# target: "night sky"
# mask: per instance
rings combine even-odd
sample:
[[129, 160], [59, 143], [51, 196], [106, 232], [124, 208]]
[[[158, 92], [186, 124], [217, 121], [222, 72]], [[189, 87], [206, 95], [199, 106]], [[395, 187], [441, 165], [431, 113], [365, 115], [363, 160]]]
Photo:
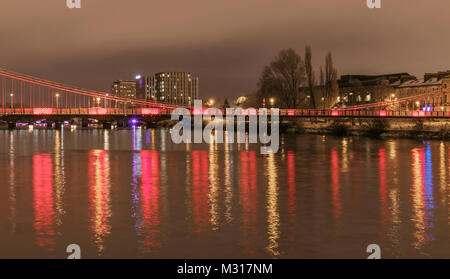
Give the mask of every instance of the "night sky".
[[113, 79], [131, 79], [137, 74], [150, 74], [161, 71], [189, 71], [200, 77], [200, 96], [237, 96], [254, 91], [261, 70], [281, 49], [292, 47], [303, 55], [305, 45], [311, 44], [316, 73], [327, 51], [332, 51], [339, 74], [375, 74], [391, 72], [407, 72], [420, 76], [424, 72], [450, 69], [450, 2], [446, 0], [382, 0], [382, 9], [367, 9], [365, 0], [192, 0], [157, 1], [153, 0], [82, 0], [82, 9], [67, 9], [65, 0], [0, 0], [0, 65], [19, 72], [91, 89], [109, 91]]

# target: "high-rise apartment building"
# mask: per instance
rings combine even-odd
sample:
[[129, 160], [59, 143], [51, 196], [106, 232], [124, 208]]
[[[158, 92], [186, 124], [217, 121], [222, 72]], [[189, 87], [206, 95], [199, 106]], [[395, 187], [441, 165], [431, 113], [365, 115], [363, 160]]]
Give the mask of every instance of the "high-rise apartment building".
[[143, 76], [136, 80], [136, 90], [137, 98], [163, 103], [183, 105], [193, 105], [193, 100], [198, 99], [199, 83], [199, 77], [194, 77], [191, 73], [185, 72], [161, 72], [151, 76]]
[[112, 87], [111, 92], [113, 96], [125, 98], [135, 98], [137, 97], [136, 92], [136, 81], [124, 80], [116, 80], [115, 82], [114, 80]]

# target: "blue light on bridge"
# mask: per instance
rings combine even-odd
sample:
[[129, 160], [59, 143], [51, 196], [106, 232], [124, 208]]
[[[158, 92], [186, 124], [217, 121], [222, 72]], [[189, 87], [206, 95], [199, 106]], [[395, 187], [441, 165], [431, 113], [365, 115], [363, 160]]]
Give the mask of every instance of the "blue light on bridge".
[[137, 126], [139, 124], [139, 120], [135, 118], [133, 118], [129, 121], [132, 127], [133, 126]]
[[431, 106], [424, 106], [423, 108], [422, 106], [422, 111], [430, 112], [433, 111], [433, 107]]

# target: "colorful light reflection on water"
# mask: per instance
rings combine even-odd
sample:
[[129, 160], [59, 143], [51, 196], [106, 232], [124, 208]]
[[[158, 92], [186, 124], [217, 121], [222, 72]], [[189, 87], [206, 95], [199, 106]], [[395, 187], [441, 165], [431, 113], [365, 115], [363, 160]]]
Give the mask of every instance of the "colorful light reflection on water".
[[65, 246], [74, 241], [82, 246], [85, 257], [177, 257], [276, 257], [326, 258], [331, 257], [366, 257], [365, 248], [368, 243], [379, 243], [385, 257], [450, 257], [448, 246], [450, 201], [450, 143], [438, 141], [388, 140], [384, 141], [365, 138], [340, 138], [306, 135], [283, 137], [280, 152], [275, 155], [259, 155], [259, 147], [248, 144], [173, 145], [166, 131], [133, 129], [112, 131], [0, 131], [0, 175], [5, 178], [0, 191], [5, 206], [0, 207], [2, 244], [1, 257], [65, 257]]

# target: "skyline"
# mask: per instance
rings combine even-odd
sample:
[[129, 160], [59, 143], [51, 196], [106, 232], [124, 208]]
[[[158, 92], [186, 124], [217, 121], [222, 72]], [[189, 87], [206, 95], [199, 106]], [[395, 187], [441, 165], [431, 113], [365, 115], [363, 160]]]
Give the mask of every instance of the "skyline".
[[[275, 2], [266, 0], [255, 3], [247, 1], [238, 5], [227, 2], [211, 3], [201, 0], [189, 3], [153, 3], [149, 1], [128, 1], [126, 6], [117, 1], [83, 1], [82, 9], [68, 9], [63, 0], [58, 3], [28, 3], [22, 0], [8, 1], [7, 8], [1, 7], [0, 34], [6, 39], [0, 47], [0, 65], [13, 70], [91, 89], [109, 92], [113, 79], [131, 79], [137, 74], [144, 75], [162, 71], [190, 71], [201, 78], [200, 97], [215, 96], [237, 97], [254, 91], [263, 67], [269, 63], [281, 49], [293, 47], [302, 57], [305, 45], [311, 45], [316, 76], [328, 50], [332, 52], [339, 75], [352, 74], [378, 74], [404, 72], [419, 76], [426, 72], [447, 70], [450, 56], [441, 46], [446, 44], [450, 39], [441, 36], [450, 20], [445, 17], [446, 1], [436, 0], [406, 6], [406, 1], [384, 2], [382, 9], [368, 9], [364, 0], [331, 1], [327, 0], [321, 2], [284, 0]], [[400, 34], [403, 40], [396, 39]]]

